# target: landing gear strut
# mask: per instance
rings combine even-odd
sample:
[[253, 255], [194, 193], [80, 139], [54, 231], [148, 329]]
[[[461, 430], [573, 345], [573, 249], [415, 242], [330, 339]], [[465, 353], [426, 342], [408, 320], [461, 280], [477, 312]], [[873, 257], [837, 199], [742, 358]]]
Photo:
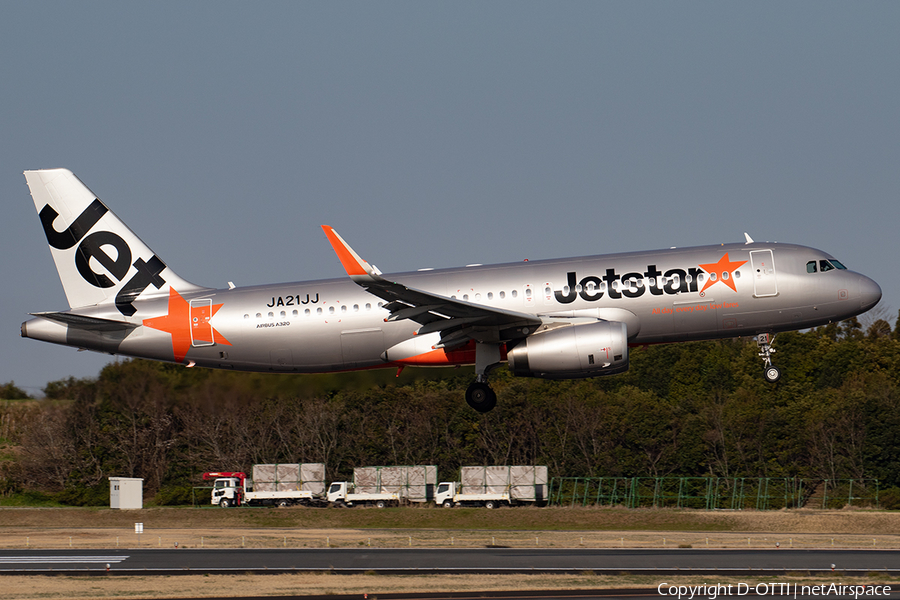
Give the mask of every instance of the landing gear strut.
[[501, 357], [499, 344], [495, 344], [476, 342], [476, 380], [468, 386], [465, 394], [468, 405], [475, 410], [482, 413], [490, 412], [496, 405], [497, 399], [496, 394], [487, 383], [487, 377], [490, 371], [500, 364]]
[[758, 347], [760, 351], [759, 356], [763, 358], [765, 364], [764, 371], [764, 378], [770, 383], [775, 383], [780, 379], [781, 375], [780, 369], [772, 364], [771, 355], [775, 353], [775, 349], [771, 347], [774, 340], [774, 334], [765, 333], [757, 336]]

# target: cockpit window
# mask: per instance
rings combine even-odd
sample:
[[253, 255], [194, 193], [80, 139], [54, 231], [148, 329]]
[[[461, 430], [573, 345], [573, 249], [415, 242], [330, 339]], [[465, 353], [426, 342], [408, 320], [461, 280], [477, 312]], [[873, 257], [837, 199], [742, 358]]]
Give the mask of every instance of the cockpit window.
[[825, 272], [836, 269], [841, 270], [846, 270], [846, 267], [840, 262], [834, 259], [820, 259], [818, 262], [818, 269], [816, 260], [807, 262], [806, 267], [807, 273], [816, 273], [817, 271]]

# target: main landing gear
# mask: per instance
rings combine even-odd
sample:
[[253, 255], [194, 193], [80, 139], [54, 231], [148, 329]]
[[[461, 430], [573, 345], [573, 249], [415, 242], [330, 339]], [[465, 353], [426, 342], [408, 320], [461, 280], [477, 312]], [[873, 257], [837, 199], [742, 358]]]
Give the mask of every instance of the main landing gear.
[[481, 413], [490, 412], [496, 405], [497, 399], [496, 394], [487, 383], [487, 379], [489, 372], [500, 364], [501, 356], [499, 344], [495, 344], [476, 342], [476, 380], [468, 386], [465, 396], [467, 404], [473, 409]]
[[758, 347], [760, 351], [759, 356], [763, 358], [765, 364], [764, 371], [764, 378], [770, 383], [775, 383], [780, 379], [781, 375], [780, 369], [772, 364], [771, 355], [775, 353], [775, 349], [771, 347], [774, 340], [774, 334], [765, 333], [757, 336]]
[[497, 399], [496, 394], [486, 382], [476, 380], [467, 387], [466, 394], [466, 401], [471, 408], [479, 412], [484, 413], [488, 412], [496, 406]]

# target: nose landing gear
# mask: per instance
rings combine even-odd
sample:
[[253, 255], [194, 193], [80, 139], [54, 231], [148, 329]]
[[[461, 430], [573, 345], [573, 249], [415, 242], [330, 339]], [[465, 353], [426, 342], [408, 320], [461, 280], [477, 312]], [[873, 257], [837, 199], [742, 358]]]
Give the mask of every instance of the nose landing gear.
[[772, 345], [774, 341], [774, 334], [765, 333], [757, 335], [757, 343], [760, 350], [759, 355], [764, 361], [765, 365], [763, 374], [767, 382], [774, 383], [780, 379], [781, 375], [780, 369], [772, 364], [771, 355], [776, 352]]

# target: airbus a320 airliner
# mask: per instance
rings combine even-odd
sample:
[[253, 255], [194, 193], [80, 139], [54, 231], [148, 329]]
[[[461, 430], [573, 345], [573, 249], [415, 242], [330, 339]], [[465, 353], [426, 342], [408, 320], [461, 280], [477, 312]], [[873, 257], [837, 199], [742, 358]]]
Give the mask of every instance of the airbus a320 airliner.
[[774, 383], [781, 375], [771, 360], [774, 333], [812, 327], [853, 317], [872, 308], [881, 298], [881, 287], [818, 249], [781, 243], [742, 243], [420, 271], [384, 275], [364, 260], [328, 225], [322, 228], [350, 278], [219, 289], [200, 287], [179, 277], [68, 169], [25, 171], [25, 176], [70, 306], [68, 311], [34, 313], [20, 328], [23, 337], [96, 351], [203, 367], [268, 372], [331, 372], [385, 367], [475, 365], [475, 380], [466, 391], [466, 400], [473, 409], [485, 413], [496, 405], [496, 396], [487, 382], [490, 371], [506, 361], [515, 375], [555, 379], [582, 378], [616, 374], [629, 369], [629, 346], [755, 335], [767, 380]]

